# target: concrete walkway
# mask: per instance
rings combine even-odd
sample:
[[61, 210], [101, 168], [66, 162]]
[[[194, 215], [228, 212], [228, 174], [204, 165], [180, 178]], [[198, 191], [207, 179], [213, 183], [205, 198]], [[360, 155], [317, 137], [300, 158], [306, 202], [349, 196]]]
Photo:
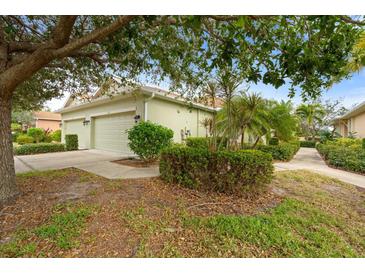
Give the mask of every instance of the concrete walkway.
[[115, 153], [97, 150], [79, 150], [81, 151], [59, 152], [33, 155], [15, 156], [14, 159], [16, 173], [22, 173], [32, 171], [39, 171], [59, 169], [74, 167], [102, 176], [109, 179], [122, 179], [137, 178], [158, 176], [159, 174], [158, 167], [146, 168], [137, 168], [126, 166], [110, 162], [112, 161], [127, 157], [128, 156]]
[[300, 149], [293, 159], [289, 162], [279, 163], [274, 164], [276, 171], [305, 169], [310, 171], [329, 176], [354, 185], [365, 188], [365, 176], [341, 170], [332, 168], [327, 166], [325, 162], [324, 162], [315, 148], [300, 148]]

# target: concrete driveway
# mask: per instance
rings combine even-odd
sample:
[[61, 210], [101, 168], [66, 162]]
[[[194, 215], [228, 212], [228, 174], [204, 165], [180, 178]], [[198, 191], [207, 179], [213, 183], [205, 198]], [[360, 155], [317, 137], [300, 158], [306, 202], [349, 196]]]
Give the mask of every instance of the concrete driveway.
[[331, 177], [336, 178], [340, 180], [357, 186], [365, 188], [365, 176], [341, 170], [329, 167], [326, 164], [322, 159], [318, 152], [315, 148], [300, 148], [300, 149], [293, 159], [289, 162], [279, 163], [274, 164], [276, 171], [287, 170], [293, 170], [304, 169]]
[[112, 161], [127, 157], [127, 155], [123, 155], [116, 153], [98, 150], [79, 150], [81, 151], [59, 152], [33, 155], [17, 156], [14, 157], [16, 173], [20, 173], [32, 171], [38, 171], [58, 169], [73, 167], [87, 171], [109, 179], [116, 179], [137, 178], [158, 176], [159, 175], [157, 167], [145, 168], [136, 168], [122, 165], [110, 162]]

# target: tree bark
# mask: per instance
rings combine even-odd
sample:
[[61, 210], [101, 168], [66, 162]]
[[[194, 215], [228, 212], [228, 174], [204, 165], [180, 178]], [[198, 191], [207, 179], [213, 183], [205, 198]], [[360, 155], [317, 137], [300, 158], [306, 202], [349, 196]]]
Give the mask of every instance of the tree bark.
[[244, 141], [245, 131], [244, 133], [245, 129], [244, 127], [241, 127], [241, 149], [245, 148], [244, 147]]
[[256, 148], [257, 145], [260, 139], [260, 135], [259, 138], [258, 136], [253, 146], [252, 145], [252, 149]]
[[11, 111], [12, 107], [11, 102], [11, 97], [5, 95], [5, 92], [0, 91], [1, 96], [0, 99], [0, 159], [0, 204], [4, 203], [17, 196], [19, 192], [15, 180], [15, 171], [13, 155], [13, 149], [11, 131]]

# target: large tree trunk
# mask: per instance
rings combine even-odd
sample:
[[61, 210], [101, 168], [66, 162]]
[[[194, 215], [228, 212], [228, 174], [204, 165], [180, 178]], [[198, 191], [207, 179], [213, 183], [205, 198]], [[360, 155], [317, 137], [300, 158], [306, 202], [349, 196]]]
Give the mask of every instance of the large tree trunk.
[[11, 133], [11, 96], [5, 96], [2, 94], [0, 98], [0, 163], [0, 204], [5, 202], [15, 197], [19, 193], [16, 185], [15, 178], [15, 172], [13, 154], [13, 149]]

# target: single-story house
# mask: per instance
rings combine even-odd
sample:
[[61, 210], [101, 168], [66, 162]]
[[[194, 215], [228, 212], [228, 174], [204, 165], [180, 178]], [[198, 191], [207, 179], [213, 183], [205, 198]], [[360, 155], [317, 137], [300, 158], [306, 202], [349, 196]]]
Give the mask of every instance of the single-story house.
[[175, 94], [154, 87], [144, 86], [136, 88], [124, 88], [116, 86], [111, 86], [112, 92], [102, 92], [101, 88], [89, 99], [80, 101], [70, 97], [65, 104], [63, 108], [58, 111], [61, 115], [62, 123], [62, 139], [63, 143], [66, 134], [77, 134], [79, 142], [79, 149], [89, 149], [91, 148], [120, 153], [126, 155], [132, 154], [128, 146], [127, 130], [140, 121], [150, 121], [168, 127], [174, 131], [174, 142], [180, 143], [188, 136], [206, 136], [206, 129], [202, 124], [202, 120], [207, 117], [211, 117], [215, 110], [211, 107], [203, 104], [186, 102], [183, 98]]
[[337, 133], [339, 134], [343, 137], [348, 137], [351, 135], [350, 134], [357, 138], [365, 138], [365, 101], [360, 104], [340, 117], [336, 118], [333, 122], [333, 124]]
[[53, 131], [60, 129], [61, 117], [62, 116], [58, 113], [43, 111], [37, 111], [39, 112], [34, 112], [33, 115], [34, 120], [33, 125], [38, 128], [43, 128], [44, 130]]

